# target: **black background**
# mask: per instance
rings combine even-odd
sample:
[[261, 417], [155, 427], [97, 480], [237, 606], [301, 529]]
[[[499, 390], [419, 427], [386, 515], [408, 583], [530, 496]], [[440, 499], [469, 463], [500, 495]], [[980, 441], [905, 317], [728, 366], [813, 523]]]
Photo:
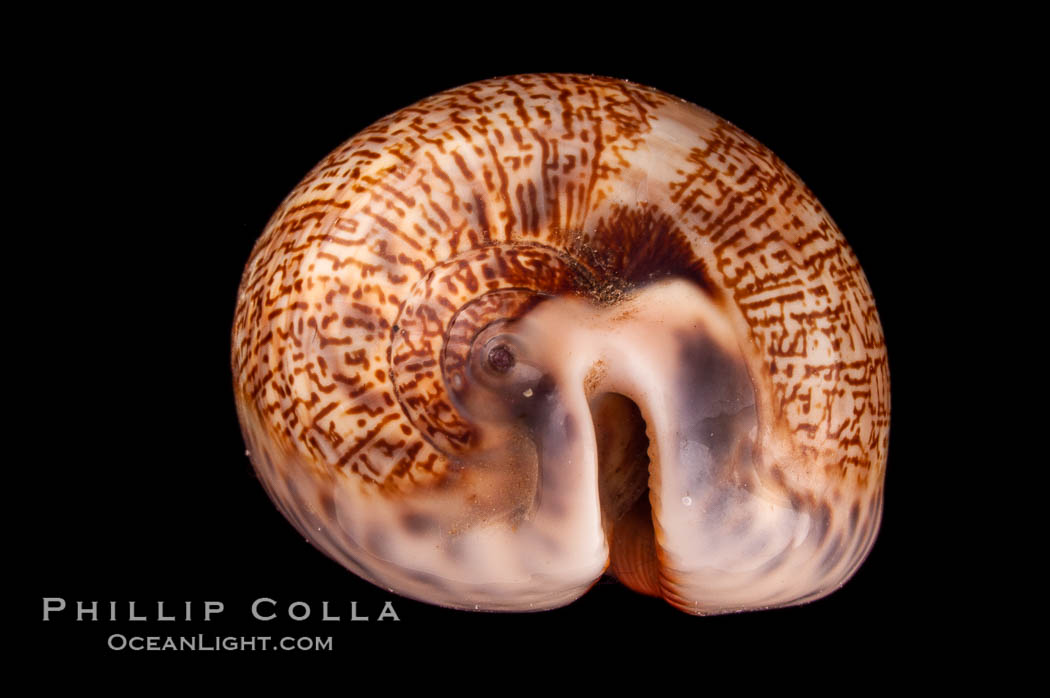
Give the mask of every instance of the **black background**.
[[[442, 49], [425, 43], [407, 55], [379, 38], [321, 54], [262, 40], [222, 51], [216, 42], [151, 45], [148, 36], [70, 54], [60, 77], [34, 95], [44, 107], [34, 135], [41, 154], [31, 171], [39, 201], [32, 216], [47, 229], [33, 265], [37, 296], [29, 305], [51, 340], [38, 352], [54, 386], [24, 408], [34, 445], [25, 497], [36, 513], [15, 544], [26, 554], [28, 589], [23, 609], [36, 631], [34, 650], [56, 656], [136, 657], [106, 650], [109, 634], [333, 635], [335, 653], [378, 667], [409, 651], [431, 656], [499, 655], [518, 642], [539, 648], [597, 646], [611, 659], [687, 651], [701, 655], [725, 651], [751, 660], [800, 650], [861, 656], [876, 650], [903, 654], [943, 634], [950, 566], [942, 547], [936, 471], [942, 455], [927, 402], [931, 385], [930, 352], [942, 329], [927, 309], [937, 290], [927, 271], [934, 254], [931, 173], [940, 169], [938, 135], [946, 126], [936, 107], [953, 90], [966, 49], [957, 49], [955, 64], [902, 32], [858, 42], [786, 36], [769, 40], [762, 50], [698, 40], [671, 48], [659, 38], [598, 49], [544, 40], [542, 49], [491, 45], [484, 50]], [[594, 72], [647, 84], [706, 107], [748, 132], [776, 152], [814, 191], [854, 247], [873, 289], [889, 349], [893, 411], [883, 527], [868, 560], [841, 590], [805, 607], [699, 619], [605, 581], [567, 608], [536, 614], [510, 615], [449, 611], [397, 597], [360, 581], [305, 542], [270, 503], [244, 454], [232, 398], [228, 347], [237, 286], [252, 245], [284, 196], [329, 151], [377, 119], [434, 92], [491, 76], [539, 71]], [[41, 598], [90, 601], [134, 601], [152, 617], [157, 600], [178, 608], [192, 600], [197, 619], [204, 600], [224, 601], [226, 611], [213, 623], [74, 622], [69, 611], [50, 623], [40, 622]], [[252, 599], [310, 602], [315, 617], [303, 623], [254, 621], [248, 612]], [[400, 623], [374, 621], [383, 601], [393, 599]], [[343, 617], [343, 622], [318, 622], [322, 600]], [[373, 621], [350, 623], [350, 600]]]

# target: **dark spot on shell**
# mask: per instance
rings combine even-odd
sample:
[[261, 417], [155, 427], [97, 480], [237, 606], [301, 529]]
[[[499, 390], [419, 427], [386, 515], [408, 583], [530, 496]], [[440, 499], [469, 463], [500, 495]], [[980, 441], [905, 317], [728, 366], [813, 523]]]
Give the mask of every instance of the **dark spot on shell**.
[[842, 536], [839, 532], [835, 537], [830, 544], [827, 552], [821, 561], [820, 566], [820, 574], [828, 574], [834, 566], [839, 562], [841, 555]]
[[448, 559], [452, 561], [458, 561], [462, 559], [464, 554], [464, 546], [460, 539], [456, 537], [453, 537], [446, 540], [444, 544], [444, 551]]
[[405, 569], [404, 573], [406, 577], [413, 580], [424, 584], [432, 589], [445, 590], [449, 589], [448, 582], [439, 576], [412, 569]]
[[422, 535], [436, 528], [438, 523], [434, 518], [428, 515], [419, 513], [410, 513], [402, 516], [401, 521], [402, 526], [410, 533], [414, 535]]
[[853, 547], [853, 553], [851, 563], [851, 573], [860, 565], [867, 553], [871, 540], [871, 536], [873, 527], [871, 519], [867, 519], [860, 527], [856, 541]]
[[760, 574], [767, 574], [774, 571], [782, 565], [791, 557], [794, 551], [790, 548], [784, 550], [762, 566]]
[[850, 510], [849, 520], [850, 522], [850, 530], [851, 534], [856, 532], [859, 520], [860, 509], [859, 502], [855, 501]]
[[488, 354], [487, 359], [490, 367], [495, 371], [499, 373], [505, 373], [511, 369], [516, 363], [516, 359], [513, 352], [509, 346], [505, 344], [499, 344], [491, 349]]
[[819, 545], [824, 542], [830, 530], [831, 526], [832, 513], [830, 507], [826, 502], [822, 502], [814, 513], [814, 524], [816, 527], [816, 544]]
[[725, 519], [731, 511], [733, 502], [731, 501], [732, 490], [727, 488], [715, 488], [711, 493], [703, 502], [704, 519], [707, 525], [713, 527], [721, 527]]
[[546, 398], [554, 396], [556, 386], [553, 377], [546, 373], [537, 383], [533, 388], [535, 397], [540, 398]]
[[753, 517], [750, 513], [744, 512], [738, 516], [729, 531], [730, 535], [737, 538], [743, 538], [754, 525]]
[[336, 512], [334, 499], [331, 493], [326, 490], [321, 490], [318, 497], [320, 510], [325, 516], [334, 521], [336, 518]]
[[385, 531], [377, 528], [373, 528], [366, 534], [365, 541], [365, 549], [370, 553], [379, 557], [383, 557], [387, 554], [388, 541], [388, 537]]
[[543, 547], [541, 548], [551, 554], [555, 554], [560, 551], [562, 546], [556, 538], [547, 535], [537, 534], [536, 541]]
[[[693, 332], [678, 332], [676, 338], [680, 344], [678, 365], [683, 367], [678, 377], [679, 385], [683, 386], [681, 412], [690, 415], [695, 419], [724, 418], [740, 414], [749, 408], [753, 411], [756, 403], [754, 385], [741, 358], [737, 355], [725, 352], [711, 337], [701, 331]], [[719, 445], [709, 442], [709, 448], [715, 449]], [[724, 450], [729, 444], [721, 444]]]
[[562, 426], [564, 437], [569, 440], [572, 440], [576, 438], [578, 431], [576, 420], [571, 414], [566, 414], [562, 421]]
[[868, 536], [869, 536], [873, 523], [871, 518], [867, 518], [861, 526], [859, 535], [858, 537], [862, 542], [866, 542]]

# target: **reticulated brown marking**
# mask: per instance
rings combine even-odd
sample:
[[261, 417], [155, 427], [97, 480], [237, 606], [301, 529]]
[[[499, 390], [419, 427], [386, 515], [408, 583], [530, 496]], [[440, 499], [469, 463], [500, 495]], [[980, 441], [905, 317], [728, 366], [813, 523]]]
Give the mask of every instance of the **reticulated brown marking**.
[[[698, 577], [668, 571], [688, 555], [716, 555], [715, 548], [677, 546], [669, 540], [689, 522], [696, 493], [668, 494], [670, 463], [688, 456], [703, 464], [716, 442], [668, 444], [635, 376], [611, 357], [656, 361], [649, 379], [659, 373], [660, 329], [704, 328], [713, 354], [737, 354], [755, 393], [752, 431], [724, 418], [735, 439], [710, 467], [707, 525], [726, 524], [725, 538], [754, 547], [786, 545], [775, 531], [797, 526], [796, 555], [772, 558], [810, 585], [796, 600], [819, 594], [863, 558], [878, 527], [890, 412], [888, 366], [878, 314], [859, 262], [814, 194], [770, 151], [723, 119], [651, 88], [595, 76], [539, 74], [489, 80], [442, 92], [379, 120], [324, 158], [285, 199], [254, 247], [243, 275], [233, 327], [232, 364], [239, 416], [261, 477], [280, 508], [306, 535], [317, 521], [326, 525], [322, 549], [356, 572], [415, 593], [447, 571], [411, 544], [401, 550], [392, 529], [435, 537], [445, 559], [479, 565], [465, 540], [500, 517], [447, 522], [455, 497], [499, 507], [497, 490], [528, 504], [507, 505], [539, 549], [559, 549], [551, 530], [576, 530], [574, 541], [590, 540], [568, 501], [523, 491], [544, 479], [516, 477], [498, 449], [504, 441], [518, 449], [514, 467], [542, 469], [543, 448], [577, 462], [591, 456], [577, 443], [592, 425], [581, 403], [621, 383], [635, 390], [650, 436], [653, 511], [662, 595], [678, 604], [692, 604]], [[475, 341], [496, 322], [524, 328], [540, 312], [583, 317], [562, 332], [567, 347], [589, 330], [587, 318], [601, 318], [626, 345], [614, 349], [599, 337], [591, 364], [570, 371], [568, 358], [515, 399], [551, 398], [561, 421], [546, 425], [536, 399], [528, 425], [487, 433], [460, 409], [473, 389], [467, 368]], [[509, 351], [490, 354], [490, 367], [513, 376], [526, 365]], [[563, 602], [579, 591], [570, 585], [543, 598], [543, 605]], [[746, 509], [760, 490], [775, 514]], [[427, 569], [400, 569], [389, 557], [412, 559]], [[647, 360], [630, 345], [652, 336]], [[487, 591], [471, 588], [491, 608], [503, 607]], [[441, 583], [440, 602], [455, 605], [450, 585]], [[738, 588], [764, 587], [764, 579], [742, 579]], [[412, 500], [412, 515], [396, 513], [404, 498]], [[639, 585], [651, 588], [650, 570], [639, 571]], [[584, 397], [564, 382], [571, 372]], [[620, 561], [626, 570], [643, 563], [631, 558]], [[767, 592], [787, 604], [788, 591]]]

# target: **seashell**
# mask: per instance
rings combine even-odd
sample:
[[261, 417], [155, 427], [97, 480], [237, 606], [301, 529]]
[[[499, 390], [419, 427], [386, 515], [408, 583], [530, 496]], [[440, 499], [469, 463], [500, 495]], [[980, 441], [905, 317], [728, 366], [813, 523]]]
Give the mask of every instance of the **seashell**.
[[660, 597], [689, 613], [710, 614], [799, 604], [829, 594], [854, 573], [872, 546], [880, 524], [889, 422], [888, 369], [881, 326], [865, 275], [836, 225], [799, 178], [762, 145], [716, 115], [653, 89], [606, 77], [546, 74], [490, 79], [443, 92], [386, 117], [346, 142], [313, 169], [281, 205], [254, 248], [241, 282], [233, 332], [232, 363], [238, 416], [258, 476], [283, 514], [317, 547], [357, 575], [406, 596], [452, 608], [515, 611], [547, 609], [570, 603], [608, 572], [636, 591]]

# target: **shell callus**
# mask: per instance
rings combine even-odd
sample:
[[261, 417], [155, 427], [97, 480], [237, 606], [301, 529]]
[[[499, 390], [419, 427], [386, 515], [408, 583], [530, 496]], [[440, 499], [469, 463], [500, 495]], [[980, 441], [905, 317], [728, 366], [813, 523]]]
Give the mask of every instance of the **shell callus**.
[[889, 419], [886, 357], [877, 313], [860, 266], [830, 218], [796, 176], [763, 147], [720, 118], [657, 91], [617, 80], [578, 75], [530, 75], [485, 81], [436, 95], [382, 120], [346, 143], [316, 167], [283, 203], [254, 249], [242, 280], [233, 335], [233, 368], [239, 417], [258, 476], [284, 515], [318, 547], [359, 576], [408, 596], [457, 609], [536, 610], [568, 604], [608, 571], [630, 587], [693, 613], [718, 613], [799, 603], [825, 595], [844, 582], [864, 559], [878, 529]]

